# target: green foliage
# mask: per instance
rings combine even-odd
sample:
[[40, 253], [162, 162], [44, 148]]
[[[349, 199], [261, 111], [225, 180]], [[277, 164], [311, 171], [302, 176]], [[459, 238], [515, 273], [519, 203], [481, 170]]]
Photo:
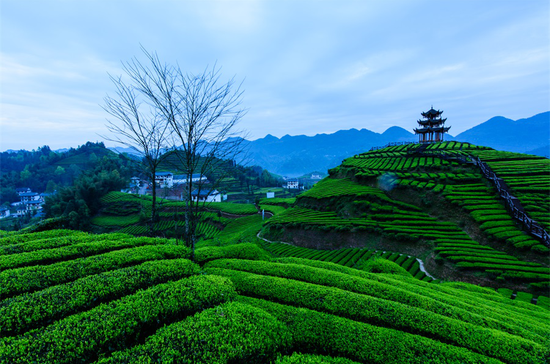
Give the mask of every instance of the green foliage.
[[212, 260], [230, 258], [260, 260], [268, 260], [272, 258], [268, 253], [257, 245], [252, 243], [245, 243], [241, 244], [237, 244], [220, 247], [213, 246], [197, 249], [195, 256], [197, 263], [202, 264]]
[[150, 238], [141, 237], [129, 239], [127, 238], [116, 240], [103, 240], [91, 242], [89, 241], [75, 244], [63, 247], [48, 249], [44, 249], [22, 253], [15, 255], [0, 255], [0, 270], [12, 269], [18, 267], [42, 264], [94, 255], [99, 254], [118, 249], [134, 247], [145, 245], [156, 245], [165, 243], [165, 241], [155, 238]]
[[210, 276], [196, 276], [172, 282], [161, 284], [72, 316], [67, 317], [41, 329], [37, 329], [19, 336], [7, 338], [0, 342], [0, 362], [31, 362], [38, 359], [42, 362], [69, 363], [92, 361], [112, 351], [123, 349], [129, 343], [136, 342], [145, 330], [154, 330], [166, 322], [193, 314], [205, 308], [212, 307], [235, 297], [235, 291], [230, 281], [222, 277]]
[[[276, 261], [286, 264], [296, 264], [314, 267], [342, 273], [355, 277], [363, 278], [383, 283], [392, 286], [397, 286], [408, 291], [438, 300], [448, 305], [468, 311], [475, 312], [485, 318], [491, 317], [498, 322], [509, 322], [518, 327], [523, 327], [528, 331], [536, 332], [540, 336], [538, 340], [522, 331], [520, 335], [537, 341], [542, 337], [548, 337], [550, 326], [545, 325], [541, 326], [541, 322], [546, 322], [549, 318], [546, 313], [540, 312], [535, 306], [522, 304], [518, 306], [516, 301], [504, 298], [497, 294], [492, 295], [484, 294], [482, 299], [478, 293], [473, 295], [463, 290], [458, 290], [439, 284], [431, 284], [426, 282], [400, 276], [392, 276], [377, 274], [373, 274], [331, 263], [306, 259], [292, 258], [280, 258]], [[509, 305], [514, 306], [511, 312]], [[507, 330], [512, 333], [516, 332]]]
[[286, 207], [286, 208], [290, 207], [295, 203], [296, 199], [297, 198], [274, 198], [266, 199], [268, 198], [264, 198], [259, 201], [262, 204], [266, 204], [279, 206]]
[[[527, 329], [521, 327], [521, 319], [508, 316], [507, 321], [502, 321], [500, 317], [491, 313], [490, 309], [483, 313], [460, 307], [456, 307], [456, 301], [462, 300], [462, 296], [467, 297], [467, 293], [461, 293], [453, 289], [444, 289], [443, 292], [452, 292], [448, 300], [441, 293], [426, 297], [426, 293], [431, 293], [433, 285], [421, 288], [414, 282], [420, 282], [409, 277], [409, 281], [400, 277], [380, 279], [380, 275], [357, 271], [360, 276], [350, 276], [345, 273], [328, 270], [320, 266], [314, 267], [298, 263], [305, 260], [283, 260], [282, 263], [256, 262], [241, 260], [219, 260], [208, 263], [205, 268], [217, 274], [226, 275], [225, 270], [239, 271], [289, 279], [294, 280], [325, 286], [338, 288], [343, 290], [402, 304], [410, 309], [414, 308], [431, 312], [455, 320], [459, 320], [477, 326], [501, 331], [526, 338], [542, 344], [549, 340], [538, 334], [533, 334]], [[283, 300], [292, 299], [269, 296], [269, 299]], [[235, 277], [228, 273], [239, 287]], [[259, 292], [255, 291], [254, 296]], [[395, 287], [398, 283], [399, 287]]]
[[78, 312], [87, 310], [110, 300], [116, 299], [141, 289], [171, 280], [176, 280], [199, 273], [199, 267], [186, 259], [177, 259], [173, 260], [160, 260], [146, 262], [136, 266], [119, 269], [82, 278], [72, 282], [55, 286], [33, 293], [23, 294], [4, 301], [0, 307], [0, 336], [18, 334]]
[[60, 229], [56, 230], [50, 230], [32, 233], [21, 233], [13, 234], [0, 238], [0, 246], [9, 245], [13, 245], [38, 240], [69, 236], [86, 236], [87, 234], [83, 232], [76, 231], [65, 229]]
[[378, 258], [369, 259], [363, 266], [362, 269], [368, 272], [375, 273], [380, 273], [393, 274], [407, 276], [411, 277], [411, 274], [401, 267], [395, 263], [386, 259]]
[[239, 297], [238, 301], [256, 306], [268, 312], [287, 325], [294, 338], [294, 346], [300, 350], [320, 354], [343, 357], [359, 362], [377, 363], [501, 363], [500, 361], [470, 351], [464, 348], [454, 346], [416, 335], [352, 320], [313, 310], [282, 305], [264, 300], [245, 297]]
[[228, 224], [214, 239], [199, 245], [228, 245], [246, 242], [247, 243], [256, 243], [258, 240], [256, 236], [263, 224], [261, 216], [257, 214], [233, 219]]
[[276, 353], [287, 348], [291, 342], [291, 337], [286, 326], [261, 309], [249, 305], [236, 302], [232, 302], [202, 311], [184, 320], [165, 327], [152, 336], [148, 337], [144, 344], [122, 352], [116, 352], [109, 358], [98, 363], [161, 362], [184, 363], [190, 362], [197, 363], [228, 363], [232, 362], [249, 363], [263, 363], [272, 361]]
[[83, 170], [102, 170], [111, 171], [116, 169], [123, 178], [128, 178], [134, 173], [132, 163], [128, 158], [114, 153], [108, 149], [101, 143], [86, 142], [86, 144], [62, 153], [53, 152], [47, 145], [32, 151], [21, 150], [14, 153], [4, 152], [0, 153], [0, 165], [2, 165], [0, 172], [0, 205], [6, 202], [13, 202], [19, 200], [14, 188], [23, 187], [28, 187], [37, 192], [52, 192], [61, 188], [70, 186], [79, 176]]
[[258, 211], [253, 204], [239, 204], [224, 202], [211, 202], [206, 205], [208, 209], [217, 210], [221, 211], [225, 213], [237, 215], [245, 215], [256, 214]]
[[318, 355], [306, 354], [294, 353], [293, 355], [289, 356], [282, 357], [275, 361], [275, 364], [315, 364], [319, 363], [332, 364], [358, 364], [358, 363], [345, 358], [337, 357], [331, 357]]
[[110, 191], [119, 190], [127, 185], [126, 179], [122, 178], [118, 170], [114, 169], [113, 170], [89, 171], [80, 176], [73, 186], [63, 189], [56, 194], [47, 198], [44, 208], [47, 217], [68, 216], [67, 227], [74, 229], [85, 230], [89, 228], [90, 218], [98, 212], [101, 206], [101, 198]]
[[[466, 322], [448, 318], [423, 310], [413, 309], [405, 305], [374, 297], [357, 294], [330, 287], [317, 286], [306, 283], [224, 269], [218, 269], [210, 268], [210, 272], [231, 278], [235, 285], [238, 292], [245, 295], [271, 300], [286, 304], [296, 305], [314, 310], [328, 313], [358, 321], [415, 333], [467, 348], [473, 351], [512, 363], [539, 363], [548, 351], [546, 347], [521, 337], [490, 329], [486, 329]], [[322, 301], [316, 298], [322, 296]]]
[[188, 248], [182, 246], [168, 245], [148, 245], [127, 249], [118, 250], [98, 255], [41, 266], [21, 267], [0, 272], [0, 300], [19, 294], [40, 290], [51, 286], [68, 282], [94, 274], [142, 263], [151, 260], [182, 258], [189, 258], [190, 252]]
[[259, 206], [260, 210], [264, 210], [267, 212], [269, 212], [275, 215], [285, 211], [286, 209], [285, 207], [276, 205], [260, 204]]
[[[106, 234], [96, 235], [75, 231], [67, 231], [71, 233], [66, 235], [46, 234], [42, 235], [47, 237], [40, 239], [34, 239], [19, 243], [7, 245], [2, 245], [3, 241], [0, 241], [0, 256], [4, 255], [13, 254], [36, 251], [38, 250], [55, 248], [90, 242], [90, 243], [109, 240], [133, 239], [133, 236], [125, 234]], [[54, 232], [57, 230], [53, 230], [49, 232]], [[62, 232], [64, 230], [58, 230]]]

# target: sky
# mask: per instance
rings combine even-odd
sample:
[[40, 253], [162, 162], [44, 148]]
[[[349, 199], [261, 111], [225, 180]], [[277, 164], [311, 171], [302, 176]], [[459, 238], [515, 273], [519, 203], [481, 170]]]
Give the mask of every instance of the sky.
[[178, 65], [185, 72], [196, 74], [215, 64], [221, 68], [222, 82], [234, 77], [244, 90], [241, 106], [248, 110], [238, 125], [252, 140], [266, 136], [309, 135], [364, 128], [380, 133], [392, 126], [400, 126], [412, 132], [421, 113], [432, 106], [443, 111], [453, 136], [495, 116], [502, 116], [516, 120], [550, 110], [550, 3], [546, 0], [360, 0], [187, 1], [149, 0], [0, 0], [0, 151], [11, 149], [34, 149], [47, 144], [53, 149], [79, 146], [87, 141], [103, 141], [101, 135], [109, 135], [105, 125], [110, 116], [102, 109], [105, 95], [114, 96], [114, 86], [108, 75], [123, 75], [121, 64], [135, 58], [144, 61], [141, 45], [168, 64]]

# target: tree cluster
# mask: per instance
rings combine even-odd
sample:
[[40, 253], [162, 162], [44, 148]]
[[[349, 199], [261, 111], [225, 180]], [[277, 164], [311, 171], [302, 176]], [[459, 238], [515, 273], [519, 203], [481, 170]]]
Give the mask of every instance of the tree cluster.
[[72, 148], [67, 151], [59, 152], [52, 151], [47, 145], [32, 151], [23, 150], [0, 153], [0, 198], [0, 205], [8, 205], [12, 202], [18, 201], [19, 197], [16, 192], [16, 188], [27, 187], [36, 192], [45, 192], [50, 193], [73, 184], [83, 171], [94, 169], [117, 169], [120, 175], [128, 179], [135, 170], [134, 162], [122, 155], [117, 155], [105, 147], [103, 143], [88, 142], [77, 148]]
[[100, 199], [110, 191], [119, 190], [127, 186], [128, 180], [120, 175], [119, 171], [112, 165], [98, 165], [95, 169], [87, 171], [81, 174], [72, 186], [64, 188], [59, 191], [55, 194], [46, 198], [46, 202], [44, 206], [44, 211], [47, 218], [51, 217], [64, 216], [66, 220], [65, 227], [80, 230], [88, 230], [90, 226], [90, 217], [98, 213], [101, 206]]

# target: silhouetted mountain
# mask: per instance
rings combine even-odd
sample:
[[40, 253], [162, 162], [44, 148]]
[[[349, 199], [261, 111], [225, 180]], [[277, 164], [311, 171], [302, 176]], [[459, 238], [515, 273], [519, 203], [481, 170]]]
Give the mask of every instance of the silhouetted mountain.
[[[280, 139], [269, 134], [264, 138], [249, 142], [250, 164], [259, 165], [273, 173], [290, 176], [299, 176], [315, 170], [325, 171], [340, 164], [343, 159], [367, 151], [374, 146], [383, 146], [391, 142], [398, 142], [417, 141], [417, 136], [399, 126], [389, 127], [383, 134], [376, 133], [366, 129], [358, 129], [343, 130], [330, 134], [320, 134], [310, 137], [302, 135], [294, 136], [286, 135]], [[545, 112], [526, 119], [513, 120], [498, 116], [491, 119], [454, 137], [450, 135], [445, 135], [445, 140], [455, 140], [469, 142], [473, 144], [487, 146], [500, 150], [536, 154], [548, 157], [550, 141], [550, 112]]]
[[314, 170], [325, 171], [338, 165], [347, 157], [367, 151], [374, 146], [381, 146], [393, 141], [413, 141], [417, 138], [405, 129], [398, 127], [392, 127], [381, 134], [365, 129], [357, 130], [358, 129], [343, 130], [330, 134], [318, 134], [312, 137], [303, 135], [293, 136], [286, 135], [280, 138], [269, 135], [263, 138], [249, 142], [250, 164], [259, 165], [273, 173], [290, 176], [299, 176]]
[[461, 133], [456, 136], [454, 140], [469, 142], [473, 144], [486, 146], [501, 150], [525, 153], [535, 149], [547, 147], [550, 143], [550, 112], [546, 112], [524, 119], [520, 119], [515, 121], [501, 116], [494, 117], [487, 121]]
[[541, 156], [548, 158], [550, 157], [550, 143], [549, 145], [524, 152], [527, 154], [529, 154]]

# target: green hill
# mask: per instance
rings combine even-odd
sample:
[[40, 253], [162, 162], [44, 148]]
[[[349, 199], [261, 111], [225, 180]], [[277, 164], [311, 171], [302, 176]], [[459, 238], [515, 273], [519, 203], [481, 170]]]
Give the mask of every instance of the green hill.
[[298, 197], [293, 207], [269, 220], [263, 231], [263, 236], [311, 248], [358, 248], [365, 247], [405, 253], [426, 258], [428, 270], [440, 278], [464, 281], [497, 287], [504, 285], [513, 288], [539, 290], [547, 288], [550, 277], [548, 265], [548, 247], [535, 237], [527, 234], [507, 210], [494, 186], [474, 163], [464, 163], [463, 159], [470, 156], [483, 160], [508, 184], [511, 193], [521, 201], [526, 213], [548, 229], [550, 173], [550, 160], [541, 157], [505, 152], [458, 142], [446, 142], [431, 145], [421, 152], [418, 144], [400, 145], [372, 151], [344, 160], [341, 166], [330, 171], [332, 175]]
[[[101, 214], [93, 218], [97, 228], [111, 233], [93, 234], [67, 230], [11, 233], [0, 232], [0, 363], [145, 363], [154, 362], [249, 363], [548, 363], [550, 356], [550, 314], [548, 252], [545, 243], [528, 234], [511, 218], [494, 186], [470, 160], [474, 157], [483, 159], [506, 183], [528, 213], [546, 227], [548, 159], [451, 142], [426, 146], [403, 145], [374, 150], [345, 160], [330, 176], [296, 198], [262, 199], [258, 206], [266, 212], [265, 221], [254, 205], [221, 203], [203, 210], [201, 237], [192, 263], [190, 251], [173, 239], [139, 236], [149, 229], [142, 221], [151, 205], [150, 198], [113, 192], [103, 197]], [[157, 231], [166, 236], [178, 226], [181, 202], [161, 200], [162, 214]]]

